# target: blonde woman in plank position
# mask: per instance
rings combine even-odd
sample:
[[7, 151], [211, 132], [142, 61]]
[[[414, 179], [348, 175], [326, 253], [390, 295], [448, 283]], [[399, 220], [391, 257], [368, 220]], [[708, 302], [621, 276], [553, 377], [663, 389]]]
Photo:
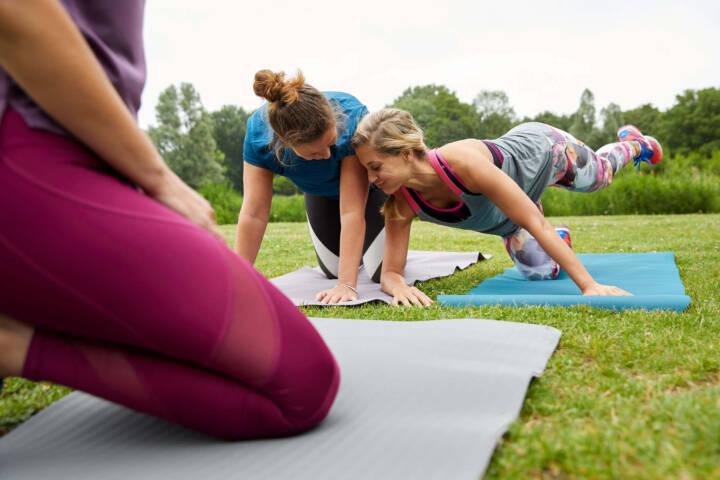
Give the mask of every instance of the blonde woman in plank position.
[[529, 280], [553, 280], [563, 268], [585, 295], [631, 295], [619, 287], [598, 284], [587, 271], [571, 249], [568, 227], [553, 228], [543, 216], [539, 198], [547, 186], [556, 186], [577, 192], [593, 192], [607, 187], [620, 169], [630, 162], [657, 164], [662, 158], [662, 149], [654, 138], [642, 135], [638, 129], [629, 125], [618, 130], [619, 142], [606, 145], [595, 152], [568, 133], [545, 124], [535, 122], [518, 125], [501, 137], [492, 141], [465, 139], [430, 150], [424, 144], [422, 132], [408, 112], [397, 109], [384, 109], [368, 115], [360, 122], [351, 143], [362, 165], [367, 169], [369, 181], [390, 195], [383, 208], [386, 219], [386, 243], [381, 278], [382, 289], [394, 298], [394, 304], [430, 305], [433, 301], [419, 289], [407, 285], [403, 277], [412, 219], [416, 216], [425, 221], [502, 237], [507, 250], [518, 269]]

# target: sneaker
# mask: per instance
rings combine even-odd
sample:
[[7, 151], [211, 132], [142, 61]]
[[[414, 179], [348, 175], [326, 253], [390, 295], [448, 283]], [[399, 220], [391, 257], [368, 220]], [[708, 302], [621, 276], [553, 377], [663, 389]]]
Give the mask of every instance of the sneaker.
[[639, 171], [642, 162], [647, 162], [650, 166], [652, 174], [652, 168], [661, 161], [663, 153], [659, 142], [653, 137], [643, 135], [638, 128], [632, 125], [621, 126], [617, 133], [618, 138], [621, 142], [630, 141], [637, 141], [641, 147], [641, 154], [634, 159], [634, 166], [637, 166]]
[[645, 138], [650, 145], [651, 150], [655, 153], [653, 155], [649, 160], [652, 165], [657, 165], [662, 159], [663, 153], [662, 148], [658, 141], [652, 136], [646, 135]]
[[563, 226], [559, 226], [555, 227], [555, 230], [564, 242], [572, 249], [570, 233], [570, 230], [568, 226], [562, 225]]

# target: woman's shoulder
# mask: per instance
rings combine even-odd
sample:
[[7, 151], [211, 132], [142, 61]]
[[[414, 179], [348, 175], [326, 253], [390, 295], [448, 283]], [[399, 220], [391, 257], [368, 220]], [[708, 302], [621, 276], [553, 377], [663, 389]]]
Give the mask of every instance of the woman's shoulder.
[[272, 168], [275, 164], [275, 154], [270, 146], [272, 142], [274, 134], [267, 121], [266, 104], [265, 104], [249, 116], [246, 123], [243, 157], [246, 162], [265, 168]]
[[332, 102], [336, 103], [346, 115], [353, 115], [357, 112], [367, 111], [367, 107], [353, 95], [345, 92], [333, 91], [327, 91], [322, 93]]
[[446, 144], [438, 148], [437, 150], [445, 161], [452, 166], [456, 165], [474, 164], [478, 159], [491, 160], [492, 157], [486, 145], [481, 140], [471, 139], [465, 139]]
[[463, 180], [472, 192], [481, 192], [480, 187], [475, 180], [486, 176], [489, 170], [494, 168], [492, 156], [488, 148], [481, 140], [471, 139], [466, 139], [446, 144], [436, 150], [449, 166], [452, 171]]
[[257, 109], [248, 116], [246, 124], [248, 129], [252, 128], [254, 129], [263, 128], [267, 128], [269, 125], [267, 115], [267, 102], [265, 102]]
[[322, 93], [330, 100], [334, 100], [339, 103], [352, 104], [363, 104], [355, 96], [349, 93], [340, 91], [323, 91]]
[[336, 144], [341, 150], [337, 153], [341, 158], [349, 155], [353, 155], [354, 153], [350, 146], [350, 142], [359, 122], [368, 112], [367, 107], [363, 104], [353, 95], [343, 92], [330, 91], [332, 92], [323, 92], [330, 101], [336, 105], [340, 111], [339, 121], [341, 125], [338, 131], [339, 137]]
[[254, 143], [267, 144], [271, 142], [273, 137], [273, 132], [269, 124], [267, 116], [267, 104], [264, 104], [249, 116], [246, 123], [246, 137]]

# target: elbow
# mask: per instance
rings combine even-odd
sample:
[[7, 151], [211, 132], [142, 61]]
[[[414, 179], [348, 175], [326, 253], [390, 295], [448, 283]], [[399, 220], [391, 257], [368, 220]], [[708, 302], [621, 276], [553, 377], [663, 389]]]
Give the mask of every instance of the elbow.
[[543, 230], [551, 230], [552, 228], [549, 222], [545, 218], [539, 210], [534, 212], [521, 220], [520, 222], [516, 222], [519, 226], [525, 229], [534, 235], [534, 232], [539, 232]]
[[354, 212], [341, 213], [340, 218], [340, 225], [343, 230], [347, 229], [355, 233], [359, 236], [364, 236], [365, 227], [366, 227], [364, 215], [364, 212], [356, 212], [352, 211]]
[[268, 222], [270, 214], [270, 207], [262, 208], [253, 207], [243, 202], [238, 215], [238, 224], [242, 223], [265, 224]]
[[340, 217], [341, 224], [352, 224], [352, 223], [365, 225], [364, 212], [360, 211], [351, 211], [349, 212], [341, 212]]

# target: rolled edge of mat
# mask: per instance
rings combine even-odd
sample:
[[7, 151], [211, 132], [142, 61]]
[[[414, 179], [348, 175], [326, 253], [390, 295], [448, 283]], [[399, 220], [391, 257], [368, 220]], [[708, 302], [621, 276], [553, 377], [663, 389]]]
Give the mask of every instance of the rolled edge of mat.
[[439, 295], [437, 299], [438, 303], [445, 306], [473, 306], [490, 305], [513, 306], [563, 306], [588, 305], [597, 308], [613, 310], [642, 309], [650, 310], [655, 309], [679, 311], [683, 311], [689, 306], [691, 299], [686, 295], [649, 295], [627, 296], [592, 296], [570, 295], [472, 295]]

